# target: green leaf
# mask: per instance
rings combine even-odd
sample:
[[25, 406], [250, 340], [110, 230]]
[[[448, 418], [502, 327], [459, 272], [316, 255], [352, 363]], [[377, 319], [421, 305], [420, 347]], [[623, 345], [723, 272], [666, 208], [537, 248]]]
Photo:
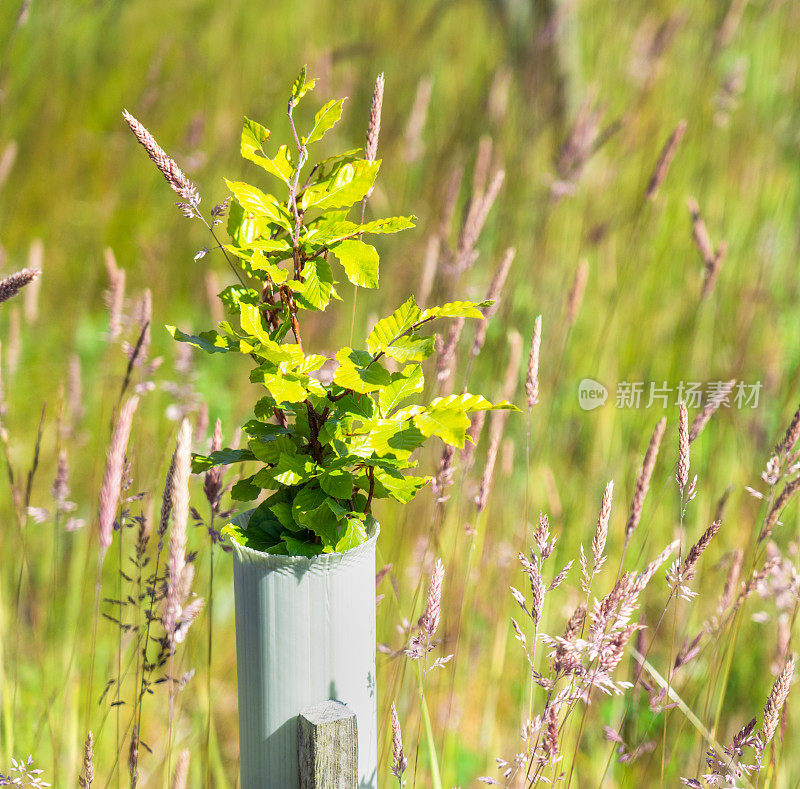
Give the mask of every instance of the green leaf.
[[263, 158], [265, 154], [263, 147], [265, 143], [269, 140], [270, 132], [264, 127], [258, 123], [246, 117], [245, 116], [241, 137], [240, 149], [242, 157], [258, 162], [258, 158]]
[[304, 556], [310, 558], [320, 555], [323, 551], [323, 546], [308, 542], [304, 540], [298, 539], [289, 534], [284, 533], [281, 540], [285, 543], [287, 550], [289, 556]]
[[344, 99], [328, 101], [315, 115], [313, 128], [304, 142], [308, 145], [321, 139], [327, 131], [335, 125], [341, 117]]
[[391, 383], [389, 372], [378, 363], [371, 363], [372, 357], [368, 352], [361, 350], [353, 350], [349, 348], [344, 348], [336, 353], [336, 359], [340, 364], [334, 375], [334, 382], [343, 388], [364, 394], [378, 390]]
[[261, 494], [261, 489], [253, 483], [254, 475], [249, 477], [241, 479], [234, 484], [231, 490], [231, 497], [237, 501], [250, 501], [255, 499]]
[[344, 163], [336, 167], [329, 178], [311, 185], [303, 191], [300, 203], [301, 210], [345, 207], [350, 206], [363, 199], [372, 187], [380, 166], [380, 161], [357, 160]]
[[250, 243], [249, 249], [255, 250], [259, 250], [263, 252], [282, 252], [289, 253], [291, 249], [290, 244], [284, 239], [280, 239], [264, 238], [266, 239], [255, 240]]
[[356, 435], [352, 436], [347, 446], [352, 453], [362, 457], [369, 457], [373, 452], [380, 456], [385, 455], [407, 456], [424, 443], [425, 435], [412, 423], [408, 417], [401, 414], [397, 414], [389, 419], [377, 419], [365, 422]]
[[404, 217], [403, 215], [396, 217], [391, 217], [374, 220], [359, 226], [358, 231], [362, 233], [380, 234], [393, 233], [415, 227], [416, 220], [415, 216]]
[[340, 413], [345, 414], [351, 414], [359, 417], [363, 419], [372, 419], [375, 415], [375, 407], [373, 399], [367, 395], [354, 392], [355, 393], [349, 393], [335, 402], [331, 407]]
[[481, 319], [484, 317], [481, 310], [493, 304], [492, 300], [479, 302], [452, 302], [442, 305], [426, 309], [423, 314], [423, 319], [438, 317], [467, 317]]
[[262, 252], [257, 250], [253, 254], [250, 261], [254, 271], [264, 271], [269, 279], [278, 284], [285, 282], [288, 277], [287, 271], [272, 263], [266, 258]]
[[251, 549], [267, 553], [272, 553], [274, 547], [280, 543], [280, 537], [274, 537], [272, 530], [268, 531], [257, 528], [245, 528], [235, 522], [230, 522], [221, 529], [221, 535], [234, 539], [238, 544]]
[[346, 519], [346, 526], [344, 534], [338, 541], [335, 546], [336, 553], [343, 553], [356, 547], [364, 543], [367, 539], [367, 534], [365, 526], [362, 520], [355, 514], [353, 514]]
[[294, 485], [301, 484], [309, 480], [317, 471], [317, 467], [313, 460], [307, 455], [300, 455], [282, 454], [279, 458], [277, 465], [272, 469], [271, 476], [275, 481], [281, 485]]
[[404, 332], [408, 330], [421, 319], [422, 313], [412, 296], [389, 317], [379, 320], [368, 337], [367, 344], [370, 353], [374, 355], [385, 350], [391, 342]]
[[266, 348], [271, 348], [276, 354], [280, 353], [281, 346], [270, 338], [268, 329], [264, 326], [261, 311], [260, 305], [248, 303], [240, 303], [240, 321], [242, 329], [246, 334], [256, 339]]
[[246, 303], [260, 303], [260, 294], [253, 289], [245, 287], [241, 285], [230, 285], [219, 294], [219, 298], [231, 313], [236, 314], [240, 314], [240, 304], [243, 300]]
[[287, 501], [279, 501], [270, 505], [270, 510], [283, 527], [292, 531], [296, 531], [301, 527], [297, 524], [292, 515], [292, 504]]
[[428, 358], [434, 351], [434, 341], [433, 337], [420, 338], [411, 334], [399, 338], [386, 347], [384, 351], [385, 355], [398, 361], [403, 363], [414, 362], [421, 362]]
[[403, 475], [399, 471], [375, 468], [375, 478], [386, 490], [389, 496], [401, 503], [407, 503], [432, 479], [429, 477], [420, 477], [409, 475]]
[[234, 463], [255, 460], [255, 457], [249, 449], [234, 449], [226, 448], [211, 453], [210, 455], [206, 455], [192, 454], [192, 473], [197, 474], [202, 473], [216, 466], [226, 466]]
[[379, 277], [379, 257], [377, 251], [374, 247], [356, 239], [342, 241], [331, 249], [339, 260], [345, 271], [350, 282], [360, 287], [377, 288]]
[[319, 161], [315, 166], [320, 175], [319, 181], [327, 179], [336, 167], [344, 163], [356, 161], [363, 158], [363, 148], [356, 148], [332, 155], [323, 160]]
[[266, 194], [256, 187], [242, 182], [229, 181], [225, 179], [227, 185], [243, 209], [247, 212], [270, 219], [283, 225], [287, 221], [284, 212], [275, 197]]
[[379, 404], [383, 415], [388, 416], [397, 405], [411, 395], [422, 391], [424, 386], [424, 377], [421, 365], [407, 366], [402, 372], [392, 374], [390, 384], [379, 392]]
[[435, 435], [439, 437], [444, 441], [459, 448], [463, 448], [466, 432], [470, 426], [469, 418], [464, 410], [456, 406], [451, 407], [431, 408], [414, 417], [414, 423], [426, 438]]
[[249, 448], [258, 460], [264, 463], [273, 464], [277, 464], [281, 454], [296, 454], [296, 449], [289, 436], [278, 436], [272, 435], [265, 438], [258, 436], [252, 438], [248, 443]]
[[297, 295], [296, 302], [307, 309], [324, 310], [331, 298], [334, 288], [333, 276], [330, 264], [324, 257], [306, 261], [303, 267], [302, 273], [305, 286], [301, 295]]
[[301, 487], [295, 497], [293, 503], [293, 515], [296, 521], [309, 528], [307, 521], [311, 513], [323, 504], [329, 496], [322, 489], [315, 484], [311, 484]]
[[311, 354], [306, 356], [298, 363], [292, 365], [292, 371], [297, 374], [309, 374], [319, 369], [328, 361], [328, 357], [316, 354]]
[[278, 404], [301, 402], [307, 398], [308, 392], [296, 375], [288, 373], [267, 373], [257, 369], [251, 372], [251, 381], [261, 383], [267, 388]]
[[176, 341], [185, 342], [201, 349], [208, 353], [221, 353], [235, 351], [243, 353], [249, 353], [253, 350], [254, 346], [241, 339], [223, 336], [214, 331], [203, 332], [198, 335], [188, 335], [173, 326], [165, 326], [168, 331]]
[[507, 409], [516, 409], [513, 405], [504, 401], [495, 405], [481, 396], [466, 393], [461, 395], [451, 395], [434, 399], [424, 411], [414, 416], [414, 422], [425, 436], [437, 435], [446, 442], [460, 448], [464, 445], [465, 435], [470, 423], [467, 413], [482, 410]]
[[428, 410], [437, 409], [448, 409], [457, 408], [466, 412], [471, 412], [485, 410], [496, 410], [500, 409], [511, 410], [519, 410], [517, 407], [507, 401], [501, 401], [494, 404], [482, 396], [466, 393], [459, 395], [451, 395], [434, 399], [428, 406]]
[[234, 199], [230, 205], [227, 226], [227, 232], [237, 247], [246, 249], [253, 240], [263, 234], [266, 229], [266, 223], [263, 217], [256, 217], [249, 213], [245, 212], [244, 208]]
[[291, 91], [291, 98], [290, 102], [292, 106], [296, 106], [306, 93], [315, 87], [316, 80], [312, 79], [306, 82], [307, 66], [304, 65], [292, 86]]
[[319, 478], [319, 483], [322, 490], [330, 496], [337, 499], [347, 499], [352, 496], [354, 480], [352, 474], [342, 469], [324, 472]]

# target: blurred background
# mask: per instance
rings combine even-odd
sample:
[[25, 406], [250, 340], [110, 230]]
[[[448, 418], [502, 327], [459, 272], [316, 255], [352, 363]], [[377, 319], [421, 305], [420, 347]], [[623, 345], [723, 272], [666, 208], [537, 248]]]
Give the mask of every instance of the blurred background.
[[[485, 428], [470, 472], [459, 463], [448, 503], [437, 503], [428, 489], [410, 507], [382, 506], [380, 563], [393, 565], [379, 589], [379, 709], [385, 733], [390, 701], [397, 700], [416, 786], [430, 786], [426, 749], [416, 746], [420, 724], [414, 676], [405, 666], [403, 622], [419, 616], [433, 560], [439, 554], [447, 564], [441, 650], [457, 657], [425, 680], [445, 786], [471, 786], [479, 775], [499, 776], [493, 759], [520, 751], [519, 726], [528, 715], [527, 663], [509, 623], [516, 606], [507, 588], [525, 583], [516, 560], [542, 510], [560, 537], [554, 565], [561, 566], [591, 541], [603, 488], [613, 478], [616, 488], [603, 589], [614, 584], [631, 493], [651, 432], [663, 415], [668, 426], [642, 523], [626, 559], [640, 568], [672, 539], [678, 522], [675, 474], [678, 385], [736, 380], [758, 391], [758, 402], [721, 408], [691, 448], [698, 493], [685, 519], [687, 540], [694, 542], [724, 502], [723, 526], [698, 575], [699, 600], [679, 608], [677, 646], [714, 612], [734, 549], [752, 546], [763, 511], [745, 487], [766, 488], [759, 474], [799, 402], [798, 246], [800, 125], [800, 4], [778, 0], [599, 2], [592, 0], [420, 0], [414, 3], [209, 0], [106, 2], [7, 0], [0, 5], [0, 275], [32, 264], [44, 272], [36, 285], [0, 308], [5, 465], [30, 496], [22, 503], [0, 487], [0, 768], [31, 752], [53, 786], [74, 785], [82, 756], [94, 585], [96, 504], [113, 414], [128, 363], [124, 343], [135, 343], [147, 288], [153, 301], [150, 362], [131, 371], [143, 393], [131, 441], [132, 476], [146, 517], [156, 515], [180, 416], [191, 415], [201, 449], [219, 417], [227, 445], [259, 395], [241, 366], [219, 357], [187, 358], [162, 327], [203, 330], [219, 319], [213, 297], [230, 276], [216, 253], [193, 259], [209, 238], [173, 207], [173, 195], [128, 130], [120, 114], [125, 107], [143, 122], [198, 186], [206, 211], [226, 197], [223, 176], [264, 186], [264, 174], [238, 157], [241, 120], [247, 114], [285, 140], [287, 88], [305, 62], [319, 83], [303, 107], [305, 121], [327, 99], [347, 95], [344, 117], [325, 144], [334, 151], [363, 145], [373, 85], [380, 71], [386, 79], [379, 150], [383, 163], [369, 214], [418, 216], [417, 229], [376, 241], [383, 261], [381, 291], [359, 291], [355, 309], [356, 335], [413, 293], [424, 303], [453, 296], [482, 299], [509, 247], [516, 251], [482, 353], [468, 363], [475, 327], [465, 328], [453, 381], [494, 398], [507, 394], [523, 408], [505, 424], [488, 504], [478, 518], [473, 502], [489, 444]], [[793, 641], [798, 513], [790, 505], [773, 537], [786, 574], [759, 586], [737, 628], [720, 642], [731, 661], [724, 687], [710, 682], [718, 656], [708, 644], [680, 678], [681, 697], [723, 743], [760, 709]], [[176, 746], [192, 751], [190, 786], [236, 786], [238, 761], [231, 557], [218, 553], [215, 563], [213, 658], [207, 667], [208, 609], [193, 627], [182, 654], [182, 670], [197, 670], [181, 694]], [[578, 785], [649, 785], [695, 775], [707, 744], [681, 711], [654, 712], [642, 698], [595, 697], [575, 760]], [[98, 774], [106, 786], [126, 770], [127, 746], [107, 701], [91, 704]], [[157, 688], [144, 717], [141, 786], [163, 782], [166, 693]], [[505, 173], [466, 271], [448, 265], [470, 205]], [[348, 343], [353, 288], [340, 289], [345, 303], [313, 323], [308, 343], [319, 353]], [[69, 532], [46, 512], [60, 448], [69, 447], [72, 514], [86, 525]], [[542, 314], [539, 404], [527, 415], [524, 363], [535, 317]], [[541, 629], [558, 635], [580, 596], [575, 568], [569, 583], [549, 600]], [[630, 703], [629, 746], [655, 741], [636, 761], [619, 762], [601, 727], [616, 724]], [[117, 629], [101, 617], [94, 682], [97, 697], [116, 660]], [[713, 279], [695, 240], [687, 198], [695, 198], [714, 248], [728, 246]], [[125, 273], [125, 322], [118, 337], [110, 337], [107, 291], [117, 267]], [[662, 150], [683, 120], [686, 130], [654, 194], [646, 196]], [[609, 395], [604, 406], [585, 411], [577, 394], [583, 378], [602, 383]], [[771, 780], [789, 787], [800, 781], [800, 758], [789, 749]], [[209, 548], [204, 528], [190, 536], [198, 553], [197, 593], [203, 593]], [[640, 407], [617, 407], [623, 382], [643, 382]], [[642, 610], [656, 621], [665, 598], [662, 574]], [[439, 445], [419, 459], [426, 473], [436, 473]], [[669, 639], [651, 657], [666, 675]], [[790, 698], [787, 735], [791, 741], [800, 701]], [[667, 402], [649, 400], [650, 384], [671, 390]], [[382, 785], [390, 785], [388, 745], [382, 746]], [[472, 528], [480, 531], [478, 555], [469, 561]], [[669, 714], [669, 742], [662, 757], [661, 730]], [[204, 513], [200, 482], [192, 503]]]

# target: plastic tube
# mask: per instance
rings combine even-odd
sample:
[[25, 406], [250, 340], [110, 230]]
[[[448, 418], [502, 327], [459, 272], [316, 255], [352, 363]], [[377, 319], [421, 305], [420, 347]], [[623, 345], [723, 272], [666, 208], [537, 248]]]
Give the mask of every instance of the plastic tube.
[[314, 558], [277, 556], [258, 552], [233, 542], [239, 711], [240, 767], [242, 789], [288, 789], [299, 786], [297, 756], [297, 714], [306, 706], [332, 698], [345, 704], [357, 715], [359, 789], [377, 789], [377, 709], [375, 655], [375, 547], [379, 529], [376, 523], [369, 541], [343, 554], [325, 554]]

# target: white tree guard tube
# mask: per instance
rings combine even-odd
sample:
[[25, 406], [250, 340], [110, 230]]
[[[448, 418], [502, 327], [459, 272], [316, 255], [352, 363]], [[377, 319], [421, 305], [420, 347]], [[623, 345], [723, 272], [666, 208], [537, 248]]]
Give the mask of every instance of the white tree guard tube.
[[374, 533], [366, 543], [343, 554], [325, 554], [314, 558], [277, 556], [258, 552], [233, 542], [239, 713], [240, 765], [241, 789], [293, 789], [299, 785], [297, 753], [297, 716], [304, 707], [331, 698], [344, 703], [357, 715], [359, 789], [377, 789], [377, 730], [375, 592], [375, 547], [379, 529], [376, 523]]

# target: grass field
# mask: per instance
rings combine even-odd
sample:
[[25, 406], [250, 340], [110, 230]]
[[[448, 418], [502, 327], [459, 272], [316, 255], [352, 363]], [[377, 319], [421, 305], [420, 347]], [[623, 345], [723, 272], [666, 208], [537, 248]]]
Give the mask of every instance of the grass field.
[[[538, 671], [547, 673], [546, 647], [508, 589], [532, 593], [516, 554], [529, 551], [541, 510], [559, 541], [543, 568], [546, 581], [574, 559], [565, 583], [546, 595], [537, 633], [560, 636], [577, 604], [610, 593], [622, 570], [641, 571], [675, 538], [682, 540], [682, 559], [720, 512], [721, 525], [688, 584], [698, 597], [677, 600], [665, 575], [677, 551], [649, 583], [632, 618], [648, 628], [632, 636], [613, 676], [631, 682], [638, 671], [634, 645], [667, 683], [675, 706], [665, 709], [652, 674], [620, 696], [591, 690], [589, 705], [579, 701], [557, 735], [561, 757], [536, 776], [578, 786], [672, 786], [703, 773], [710, 739], [726, 746], [750, 719], [762, 714], [776, 678], [795, 649], [800, 544], [797, 506], [778, 495], [798, 475], [787, 449], [780, 483], [761, 478], [800, 401], [799, 235], [800, 197], [800, 5], [779, 0], [625, 3], [502, 0], [401, 3], [280, 2], [7, 2], [0, 9], [0, 276], [39, 264], [41, 279], [0, 306], [2, 466], [0, 525], [0, 777], [29, 752], [54, 787], [76, 785], [87, 730], [94, 731], [95, 786], [127, 784], [140, 609], [126, 605], [120, 635], [118, 604], [101, 602], [95, 630], [98, 497], [128, 361], [123, 343], [136, 343], [145, 288], [153, 298], [150, 362], [133, 368], [127, 391], [141, 390], [129, 445], [131, 513], [157, 525], [164, 481], [183, 415], [192, 418], [198, 450], [204, 450], [218, 417], [227, 444], [257, 397], [244, 366], [182, 355], [162, 325], [201, 329], [213, 324], [209, 292], [228, 283], [224, 262], [213, 254], [192, 260], [208, 238], [173, 207], [172, 195], [124, 125], [124, 107], [141, 119], [199, 187], [207, 210], [226, 196], [223, 178], [259, 179], [238, 154], [241, 116], [256, 118], [285, 138], [285, 91], [304, 62], [319, 80], [306, 113], [333, 96], [350, 97], [329, 145], [334, 150], [362, 146], [375, 76], [386, 74], [379, 154], [384, 160], [369, 212], [419, 217], [417, 229], [377, 242], [385, 265], [377, 294], [342, 285], [341, 321], [322, 316], [307, 328], [316, 346], [337, 347], [413, 293], [420, 299], [483, 298], [507, 248], [516, 252], [482, 351], [469, 362], [475, 327], [465, 327], [450, 387], [512, 399], [522, 410], [494, 428], [496, 458], [488, 504], [478, 513], [474, 502], [492, 445], [492, 418], [487, 419], [470, 468], [456, 452], [454, 481], [443, 504], [426, 490], [409, 507], [382, 505], [379, 563], [393, 567], [378, 588], [379, 692], [381, 785], [392, 786], [389, 704], [396, 702], [408, 760], [407, 785], [434, 786], [413, 668], [401, 652], [424, 601], [436, 556], [446, 565], [438, 655], [456, 655], [424, 680], [443, 786], [473, 786], [480, 775], [505, 781], [494, 760], [524, 751], [519, 726], [545, 711], [548, 693], [535, 684], [510, 617], [524, 629]], [[177, 652], [175, 675], [196, 671], [177, 696], [174, 730], [168, 739], [168, 690], [155, 684], [141, 712], [138, 786], [165, 785], [182, 749], [190, 751], [188, 786], [236, 787], [238, 762], [232, 564], [202, 527], [190, 528], [189, 548], [197, 552], [194, 588], [207, 604]], [[698, 381], [706, 399], [713, 384], [733, 379], [759, 401], [720, 407], [691, 446], [690, 479], [697, 474], [696, 495], [680, 516], [678, 387]], [[761, 769], [735, 785], [798, 786], [798, 699], [791, 693]], [[449, 265], [470, 207], [501, 169], [506, 175], [476, 245], [474, 263], [458, 276]], [[136, 541], [135, 523], [116, 535], [103, 564], [103, 599], [133, 594], [137, 579], [124, 580]], [[636, 480], [651, 434], [662, 416], [667, 426], [638, 528], [626, 544], [625, 530]], [[591, 557], [603, 492], [614, 481], [605, 563], [588, 594], [580, 588], [579, 546]], [[695, 197], [714, 249], [728, 245], [711, 292], [702, 298], [705, 268], [686, 203]], [[109, 337], [109, 249], [126, 278], [121, 334]], [[537, 314], [542, 316], [538, 403], [528, 410], [525, 386], [528, 349]], [[646, 195], [663, 149], [682, 120], [687, 127], [651, 200]], [[56, 504], [52, 490], [62, 449], [68, 458], [71, 507]], [[716, 614], [723, 620], [685, 664], [671, 671], [676, 656]], [[609, 399], [593, 411], [582, 409], [578, 391], [585, 378], [604, 385]], [[622, 384], [643, 384], [640, 407], [617, 406]], [[201, 480], [192, 480], [191, 504], [208, 519]], [[777, 498], [781, 517], [767, 540], [758, 537]], [[437, 472], [439, 445], [419, 459], [427, 474]], [[726, 619], [717, 604], [736, 561]], [[603, 733], [606, 725], [625, 741], [624, 755]], [[703, 408], [689, 400], [690, 423]], [[651, 384], [669, 396], [651, 401]]]

